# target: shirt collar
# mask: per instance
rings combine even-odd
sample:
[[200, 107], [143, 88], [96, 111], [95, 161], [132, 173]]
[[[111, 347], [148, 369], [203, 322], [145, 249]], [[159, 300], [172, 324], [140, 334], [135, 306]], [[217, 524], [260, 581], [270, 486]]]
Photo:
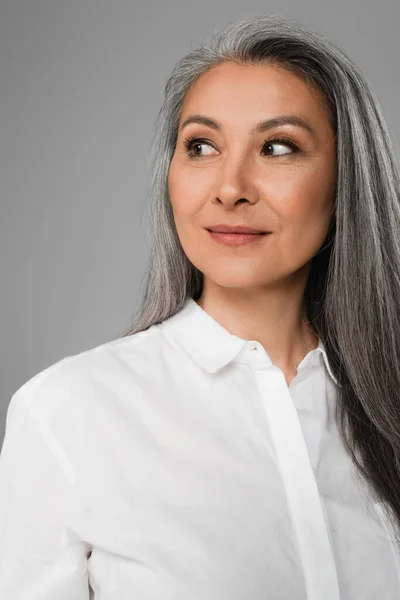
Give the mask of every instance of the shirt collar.
[[[176, 341], [197, 363], [201, 367], [211, 373], [215, 373], [234, 359], [250, 341], [241, 338], [231, 333], [199, 306], [193, 298], [188, 297], [179, 311], [161, 323], [162, 327], [167, 328]], [[331, 370], [325, 348], [320, 338], [318, 347], [308, 353], [299, 366], [299, 370], [303, 368], [309, 368], [309, 365], [314, 364], [318, 357], [322, 356], [329, 374], [335, 384], [339, 385]]]

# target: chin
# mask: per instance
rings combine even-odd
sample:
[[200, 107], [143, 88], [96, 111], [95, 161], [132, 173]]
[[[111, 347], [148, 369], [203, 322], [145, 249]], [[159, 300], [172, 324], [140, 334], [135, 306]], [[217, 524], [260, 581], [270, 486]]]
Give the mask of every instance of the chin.
[[232, 268], [231, 272], [225, 270], [224, 272], [218, 273], [213, 272], [209, 274], [203, 271], [206, 278], [215, 285], [226, 288], [247, 289], [262, 287], [265, 283], [265, 281], [253, 276], [250, 274], [243, 274], [236, 272], [236, 274]]

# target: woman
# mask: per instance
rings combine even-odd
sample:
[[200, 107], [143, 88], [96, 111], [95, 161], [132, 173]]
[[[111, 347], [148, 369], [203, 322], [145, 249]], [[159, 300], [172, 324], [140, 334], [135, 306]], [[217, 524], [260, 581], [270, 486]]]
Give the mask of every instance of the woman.
[[[400, 483], [399, 354], [400, 240], [400, 176], [379, 102], [358, 70], [343, 52], [316, 33], [276, 16], [252, 16], [231, 24], [179, 61], [168, 81], [156, 129], [156, 150], [150, 198], [154, 203], [154, 237], [143, 300], [137, 321], [125, 336], [60, 361], [26, 382], [11, 398], [0, 465], [0, 597], [16, 600], [124, 599], [257, 600], [393, 600], [400, 597]], [[237, 232], [239, 227], [251, 229], [247, 236]]]

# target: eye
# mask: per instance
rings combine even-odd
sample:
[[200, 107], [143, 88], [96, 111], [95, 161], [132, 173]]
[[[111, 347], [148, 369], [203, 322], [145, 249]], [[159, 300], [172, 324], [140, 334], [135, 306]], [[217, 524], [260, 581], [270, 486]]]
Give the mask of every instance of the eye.
[[[285, 138], [275, 138], [271, 140], [266, 140], [263, 146], [263, 148], [265, 148], [275, 146], [288, 147], [293, 151], [289, 153], [289, 154], [296, 153], [300, 151], [300, 150], [296, 144], [290, 140]], [[288, 154], [287, 152], [283, 153], [280, 150], [277, 155], [277, 156], [284, 155]]]
[[[301, 151], [296, 144], [290, 140], [285, 138], [275, 138], [264, 142], [263, 149], [275, 146], [285, 147], [285, 146], [290, 148], [292, 152], [286, 152], [278, 151], [278, 154], [273, 155], [269, 155], [270, 157], [283, 156], [288, 154], [292, 154]], [[198, 154], [194, 151], [196, 147], [206, 146], [213, 147], [207, 140], [201, 138], [197, 138], [193, 136], [190, 136], [184, 140], [184, 145], [186, 149], [189, 158], [203, 158], [204, 156]]]
[[184, 145], [187, 151], [187, 155], [191, 158], [203, 158], [197, 154], [192, 150], [196, 147], [197, 147], [205, 145], [212, 147], [206, 140], [192, 136], [190, 136], [184, 140]]

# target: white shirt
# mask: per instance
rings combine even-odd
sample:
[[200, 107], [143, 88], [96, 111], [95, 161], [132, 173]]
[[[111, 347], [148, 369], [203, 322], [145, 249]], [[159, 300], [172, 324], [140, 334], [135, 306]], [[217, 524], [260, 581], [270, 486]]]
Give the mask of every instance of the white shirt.
[[400, 558], [381, 505], [373, 502], [367, 485], [356, 479], [355, 469], [344, 450], [333, 418], [336, 386], [322, 342], [305, 356], [288, 388], [283, 372], [273, 364], [260, 343], [233, 336], [189, 297], [181, 311], [144, 331], [62, 359], [26, 382], [11, 398], [0, 462], [0, 600], [372, 600], [400, 599]]

